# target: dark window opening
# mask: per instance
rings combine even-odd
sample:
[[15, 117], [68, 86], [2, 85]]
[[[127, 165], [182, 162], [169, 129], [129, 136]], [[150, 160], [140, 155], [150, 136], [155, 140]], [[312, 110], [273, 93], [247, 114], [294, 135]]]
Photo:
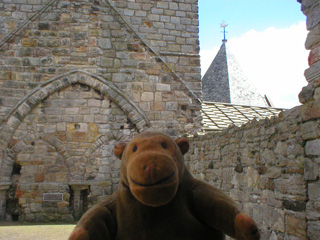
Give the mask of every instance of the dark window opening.
[[89, 203], [88, 197], [90, 190], [88, 189], [80, 190], [80, 195], [75, 194], [74, 190], [69, 186], [70, 193], [69, 204], [69, 208], [71, 213], [75, 220], [79, 220], [82, 216], [88, 209]]
[[19, 200], [16, 196], [16, 192], [19, 181], [21, 170], [21, 165], [16, 163], [14, 163], [13, 166], [11, 176], [12, 185], [11, 186], [7, 192], [6, 201], [6, 211], [11, 217], [11, 221], [18, 221], [19, 219], [20, 211], [19, 204]]
[[16, 163], [14, 163], [12, 171], [12, 174], [10, 175], [20, 174], [21, 170], [21, 165]]
[[89, 189], [84, 189], [86, 190], [81, 190], [80, 195], [80, 209], [82, 214], [84, 214], [88, 209], [88, 204], [89, 206], [88, 201]]
[[69, 207], [71, 212], [73, 212], [74, 206], [74, 192], [70, 186], [69, 187], [69, 195], [70, 193], [69, 202]]
[[181, 105], [181, 110], [186, 111], [188, 109], [188, 105]]

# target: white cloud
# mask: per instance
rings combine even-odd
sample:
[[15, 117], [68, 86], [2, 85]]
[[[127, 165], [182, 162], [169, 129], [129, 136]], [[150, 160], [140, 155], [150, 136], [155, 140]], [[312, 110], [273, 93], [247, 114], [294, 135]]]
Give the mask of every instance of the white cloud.
[[[304, 70], [308, 67], [307, 60], [309, 52], [305, 50], [304, 45], [307, 33], [305, 22], [301, 22], [286, 28], [277, 28], [271, 27], [262, 32], [258, 32], [254, 30], [248, 32], [239, 37], [228, 40], [227, 47], [235, 57], [239, 63], [247, 77], [253, 82], [261, 94], [266, 94], [272, 101], [276, 107], [281, 107], [290, 108], [299, 105], [298, 95], [302, 87], [307, 85], [304, 75]], [[201, 57], [202, 71], [203, 76], [221, 46], [216, 46], [211, 49], [205, 49], [200, 52]]]

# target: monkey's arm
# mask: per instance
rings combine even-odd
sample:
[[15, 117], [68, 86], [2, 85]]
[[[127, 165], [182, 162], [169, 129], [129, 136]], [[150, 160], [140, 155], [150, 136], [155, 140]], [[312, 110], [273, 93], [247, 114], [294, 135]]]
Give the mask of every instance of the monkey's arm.
[[252, 218], [245, 214], [241, 212], [235, 205], [234, 201], [217, 189], [210, 185], [196, 180], [194, 191], [194, 207], [198, 218], [207, 225], [215, 229], [220, 230], [231, 237], [235, 238], [239, 240], [256, 240], [260, 239], [259, 231], [255, 223]]
[[106, 201], [108, 202], [103, 202], [88, 210], [82, 217], [79, 221], [75, 228], [68, 239], [69, 240], [110, 240], [114, 239], [116, 228], [116, 223], [113, 212], [114, 207], [112, 202], [110, 205], [110, 201]]

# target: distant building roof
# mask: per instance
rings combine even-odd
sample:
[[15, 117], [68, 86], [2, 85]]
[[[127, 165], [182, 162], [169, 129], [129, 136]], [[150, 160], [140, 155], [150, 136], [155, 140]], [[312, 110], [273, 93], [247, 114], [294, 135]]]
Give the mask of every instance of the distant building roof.
[[256, 106], [263, 106], [267, 107], [268, 105], [263, 96], [259, 94], [253, 83], [249, 81], [243, 72], [240, 66], [232, 54], [228, 50], [226, 45], [227, 41], [224, 39], [219, 51], [205, 74], [202, 79], [203, 100], [206, 101], [218, 102], [222, 102], [236, 104], [240, 104]]
[[231, 125], [240, 126], [254, 119], [260, 120], [259, 119], [269, 118], [273, 116], [276, 116], [285, 109], [266, 107], [259, 107], [240, 105], [226, 103], [210, 102], [205, 101], [202, 104], [203, 130], [208, 131], [220, 131], [226, 128]]

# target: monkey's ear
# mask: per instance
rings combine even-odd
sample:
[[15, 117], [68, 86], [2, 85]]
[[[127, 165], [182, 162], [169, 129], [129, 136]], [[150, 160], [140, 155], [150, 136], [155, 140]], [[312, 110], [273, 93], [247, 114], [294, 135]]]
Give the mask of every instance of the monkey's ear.
[[187, 138], [181, 137], [177, 139], [176, 138], [176, 142], [180, 149], [183, 155], [189, 150], [189, 140]]
[[121, 160], [123, 152], [127, 144], [128, 143], [121, 142], [119, 143], [117, 143], [114, 148], [114, 153], [118, 159], [119, 158]]

